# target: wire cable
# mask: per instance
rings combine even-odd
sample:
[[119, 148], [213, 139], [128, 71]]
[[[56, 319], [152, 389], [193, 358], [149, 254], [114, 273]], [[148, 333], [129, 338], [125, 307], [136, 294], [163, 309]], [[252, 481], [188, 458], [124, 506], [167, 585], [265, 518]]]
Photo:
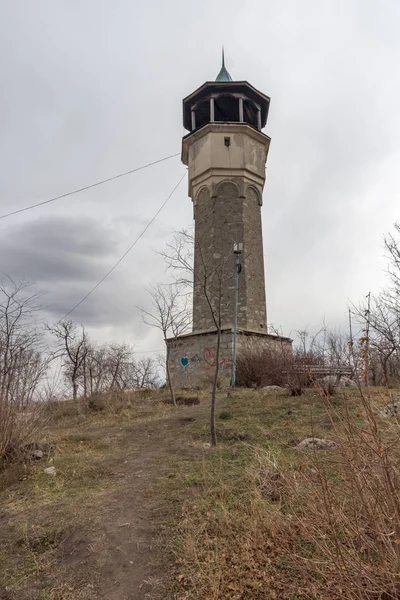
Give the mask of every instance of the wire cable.
[[44, 205], [73, 195], [81, 192], [104, 184], [126, 176], [154, 165], [166, 161], [181, 154], [177, 153], [158, 160], [122, 173], [116, 175], [92, 184], [88, 185], [41, 202], [22, 208], [0, 216], [0, 220]]
[[155, 214], [142, 231], [134, 241], [125, 252], [113, 266], [79, 302], [64, 315], [58, 322], [59, 323], [65, 319], [73, 312], [93, 293], [118, 266], [129, 253], [149, 228], [166, 205], [173, 195], [183, 180], [186, 174], [186, 170], [167, 198], [160, 207]]

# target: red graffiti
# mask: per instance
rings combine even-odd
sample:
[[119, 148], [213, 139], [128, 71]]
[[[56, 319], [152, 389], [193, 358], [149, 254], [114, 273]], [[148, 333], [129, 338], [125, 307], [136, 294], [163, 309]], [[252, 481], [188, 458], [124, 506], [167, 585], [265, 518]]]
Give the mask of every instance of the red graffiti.
[[[216, 365], [216, 350], [215, 346], [210, 348], [205, 348], [203, 351], [203, 358], [206, 364], [201, 368], [206, 369], [217, 366]], [[222, 357], [219, 361], [219, 365], [222, 365], [226, 363], [226, 358]]]

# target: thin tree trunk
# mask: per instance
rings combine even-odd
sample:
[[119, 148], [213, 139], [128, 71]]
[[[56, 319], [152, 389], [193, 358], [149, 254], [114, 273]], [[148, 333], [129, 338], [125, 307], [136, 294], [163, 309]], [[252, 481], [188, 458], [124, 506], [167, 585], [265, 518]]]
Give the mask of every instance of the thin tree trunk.
[[215, 415], [216, 401], [216, 393], [218, 382], [219, 371], [220, 363], [220, 354], [221, 332], [220, 323], [217, 332], [216, 362], [214, 376], [212, 392], [211, 405], [211, 417], [210, 422], [211, 438], [211, 442], [212, 446], [217, 446], [216, 427]]
[[168, 384], [169, 387], [172, 404], [175, 406], [177, 406], [175, 394], [173, 386], [170, 375], [169, 361], [170, 359], [170, 349], [167, 343], [166, 344], [166, 372]]
[[75, 379], [74, 378], [72, 382], [73, 390], [73, 400], [77, 400], [77, 395], [78, 387], [77, 383]]
[[86, 362], [86, 353], [83, 360], [83, 380], [84, 396], [85, 400], [87, 397], [87, 381]]

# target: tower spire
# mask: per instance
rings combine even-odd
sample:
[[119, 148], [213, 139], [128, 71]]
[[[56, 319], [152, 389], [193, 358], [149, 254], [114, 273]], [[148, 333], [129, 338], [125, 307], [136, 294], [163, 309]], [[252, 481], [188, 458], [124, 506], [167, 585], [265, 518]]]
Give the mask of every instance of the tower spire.
[[216, 79], [216, 82], [225, 82], [232, 81], [232, 78], [225, 66], [224, 46], [222, 46], [222, 66], [220, 71]]

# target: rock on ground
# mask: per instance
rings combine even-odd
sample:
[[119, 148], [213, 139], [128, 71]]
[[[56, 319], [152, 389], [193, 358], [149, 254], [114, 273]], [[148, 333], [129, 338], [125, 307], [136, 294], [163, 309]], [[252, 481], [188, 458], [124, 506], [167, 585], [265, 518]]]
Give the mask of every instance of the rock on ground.
[[285, 388], [277, 385], [271, 385], [263, 387], [263, 390], [269, 392], [281, 391], [285, 391]]
[[296, 448], [300, 450], [332, 450], [337, 448], [338, 444], [334, 441], [326, 439], [316, 438], [306, 438], [299, 443]]
[[357, 387], [357, 383], [354, 380], [347, 376], [342, 376], [339, 381], [338, 386], [341, 387]]
[[328, 375], [319, 379], [318, 382], [323, 388], [330, 386], [342, 388], [353, 387], [357, 387], [357, 383], [354, 380], [347, 376], [341, 376], [338, 380], [338, 377], [334, 375]]
[[54, 466], [52, 466], [44, 469], [44, 473], [45, 473], [52, 476], [56, 476], [57, 474], [57, 472]]
[[332, 375], [328, 375], [326, 376], [321, 378], [317, 381], [323, 386], [329, 386], [327, 385], [337, 386], [338, 384], [338, 380], [336, 376]]
[[396, 399], [390, 403], [382, 409], [381, 414], [384, 418], [400, 418], [400, 398]]
[[46, 454], [46, 457], [50, 457], [50, 455], [54, 453], [54, 446], [50, 444], [46, 443], [40, 443], [34, 442], [25, 445], [22, 450], [27, 459], [33, 460], [37, 459], [35, 460], [42, 459]]

